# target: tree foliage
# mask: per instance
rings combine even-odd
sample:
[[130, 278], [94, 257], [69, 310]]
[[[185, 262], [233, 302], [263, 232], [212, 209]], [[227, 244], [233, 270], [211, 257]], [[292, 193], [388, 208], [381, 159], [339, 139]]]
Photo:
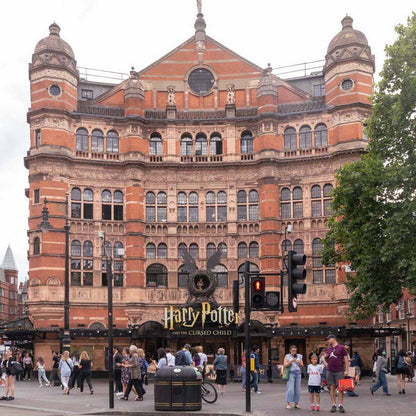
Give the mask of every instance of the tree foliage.
[[336, 174], [338, 184], [332, 195], [332, 215], [329, 221], [329, 231], [324, 240], [324, 262], [351, 262], [351, 269], [356, 272], [347, 276], [347, 285], [350, 295], [350, 309], [355, 318], [369, 317], [379, 306], [386, 307], [400, 300], [404, 286], [416, 294], [416, 70], [416, 13], [412, 14], [407, 25], [396, 26], [397, 40], [393, 45], [386, 47], [386, 59], [381, 75], [381, 80], [375, 90], [373, 98], [373, 111], [367, 123], [367, 132], [370, 139], [368, 150], [358, 161], [344, 166]]

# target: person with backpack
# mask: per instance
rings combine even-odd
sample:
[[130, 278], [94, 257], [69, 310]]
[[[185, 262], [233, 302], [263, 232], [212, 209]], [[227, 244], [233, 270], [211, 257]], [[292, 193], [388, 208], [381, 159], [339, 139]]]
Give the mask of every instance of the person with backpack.
[[399, 352], [397, 357], [395, 361], [395, 365], [397, 378], [397, 382], [399, 393], [400, 394], [405, 394], [405, 391], [406, 377], [409, 371], [408, 358], [406, 353], [402, 348]]
[[386, 375], [388, 371], [387, 366], [387, 362], [386, 355], [385, 351], [380, 347], [377, 351], [377, 355], [378, 357], [376, 363], [376, 371], [377, 383], [370, 388], [370, 392], [372, 396], [381, 386], [383, 389], [383, 393], [387, 396], [392, 396], [388, 391], [388, 385]]
[[175, 360], [175, 366], [191, 366], [193, 361], [192, 358], [190, 351], [191, 347], [189, 344], [185, 344], [183, 348], [176, 353]]

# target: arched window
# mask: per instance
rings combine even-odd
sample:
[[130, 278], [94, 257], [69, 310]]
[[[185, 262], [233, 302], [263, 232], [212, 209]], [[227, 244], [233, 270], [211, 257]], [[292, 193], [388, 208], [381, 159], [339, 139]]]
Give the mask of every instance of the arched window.
[[206, 258], [208, 259], [215, 254], [216, 250], [216, 247], [214, 243], [208, 243], [206, 249]]
[[114, 192], [114, 202], [117, 203], [123, 203], [123, 194], [122, 192], [117, 190], [117, 191]]
[[195, 154], [196, 155], [207, 155], [208, 151], [207, 139], [205, 134], [203, 133], [199, 133], [196, 135]]
[[123, 243], [119, 242], [115, 242], [113, 246], [113, 256], [116, 260], [116, 258], [124, 257], [123, 250], [124, 252], [124, 247]]
[[189, 277], [189, 273], [184, 265], [181, 265], [178, 270], [178, 287], [187, 287], [187, 285]]
[[80, 241], [77, 240], [73, 240], [71, 243], [71, 256], [74, 257], [81, 257], [81, 245]]
[[37, 255], [40, 254], [40, 239], [39, 237], [35, 237], [33, 241], [33, 255]]
[[220, 134], [216, 132], [215, 132], [211, 134], [210, 139], [210, 154], [213, 155], [219, 155], [223, 154], [223, 148], [222, 139]]
[[113, 215], [113, 220], [118, 221], [122, 221], [123, 219], [123, 213], [124, 209], [123, 201], [124, 199], [123, 192], [116, 190], [114, 193]]
[[167, 257], [167, 245], [164, 243], [160, 243], [157, 248], [157, 257], [160, 259], [166, 259]]
[[259, 196], [257, 191], [255, 190], [250, 190], [249, 195], [249, 209], [248, 216], [249, 220], [258, 220], [259, 214], [259, 204], [258, 206], [259, 200]]
[[302, 126], [299, 131], [299, 147], [302, 148], [311, 148], [312, 146], [312, 131], [310, 127], [308, 126]]
[[180, 222], [187, 222], [188, 217], [187, 216], [187, 195], [183, 192], [179, 192], [177, 195], [177, 205], [178, 203], [177, 212], [177, 221]]
[[291, 193], [289, 188], [286, 187], [281, 189], [281, 193], [280, 198], [281, 203], [280, 204], [281, 218], [291, 218]]
[[228, 270], [223, 264], [219, 264], [211, 271], [216, 275], [218, 282], [218, 287], [228, 287]]
[[214, 192], [208, 192], [206, 195], [206, 221], [209, 222], [215, 222], [216, 220], [216, 209], [215, 204], [216, 200]]
[[162, 139], [160, 134], [158, 133], [152, 133], [150, 139], [150, 144], [149, 151], [150, 155], [160, 155], [163, 153], [162, 146]]
[[193, 154], [193, 143], [192, 138], [188, 133], [184, 133], [181, 138], [180, 145], [180, 154], [184, 156], [189, 156]]
[[88, 131], [84, 128], [79, 128], [76, 132], [76, 150], [84, 151], [88, 151], [89, 149], [89, 138]]
[[303, 240], [299, 239], [296, 239], [294, 242], [294, 251], [295, 251], [299, 254], [304, 254], [304, 244]]
[[[245, 262], [238, 267], [238, 278], [240, 285], [240, 286], [244, 286], [244, 280]], [[253, 272], [259, 272], [259, 270], [258, 266], [254, 263], [250, 262], [249, 265], [249, 272], [255, 273]]]
[[148, 243], [146, 246], [146, 258], [148, 259], [152, 259], [156, 258], [156, 248], [155, 244], [151, 243]]
[[90, 189], [85, 189], [83, 195], [84, 201], [93, 201], [93, 191]]
[[106, 142], [106, 150], [107, 152], [118, 153], [119, 151], [119, 136], [117, 132], [113, 131], [109, 131], [107, 134]]
[[217, 203], [220, 204], [226, 204], [227, 202], [227, 194], [223, 191], [219, 191], [217, 195]]
[[84, 241], [83, 246], [83, 256], [86, 257], [93, 257], [93, 244], [91, 241], [87, 240], [88, 241]]
[[287, 253], [290, 250], [292, 250], [292, 242], [289, 240], [287, 239], [282, 242], [282, 251], [283, 255]]
[[185, 243], [180, 243], [178, 246], [178, 258], [182, 259], [183, 257], [184, 259], [184, 253], [187, 249], [187, 247]]
[[189, 253], [192, 258], [197, 259], [199, 258], [199, 248], [197, 244], [196, 243], [192, 243], [189, 247]]
[[285, 129], [284, 134], [284, 148], [285, 150], [289, 150], [296, 149], [297, 147], [297, 138], [296, 131], [293, 127], [289, 127]]
[[206, 221], [208, 222], [223, 221], [227, 221], [227, 194], [223, 191], [219, 191], [216, 198], [214, 192], [208, 192], [206, 195]]
[[81, 192], [79, 188], [73, 188], [71, 191], [71, 218], [81, 218]]
[[238, 258], [247, 258], [248, 251], [247, 250], [247, 244], [244, 242], [240, 242], [238, 245]]
[[249, 257], [251, 258], [255, 258], [259, 257], [259, 244], [256, 242], [251, 242], [249, 246]]
[[164, 288], [168, 287], [168, 279], [167, 270], [165, 266], [161, 264], [156, 263], [147, 267], [146, 272], [146, 286], [149, 287], [164, 287]]
[[157, 221], [160, 222], [166, 222], [167, 220], [167, 196], [165, 192], [159, 192], [157, 196]]
[[237, 219], [240, 221], [246, 221], [247, 219], [247, 195], [246, 191], [242, 190], [239, 190], [237, 194]]
[[223, 242], [222, 242], [218, 245], [218, 249], [221, 249], [221, 258], [227, 258], [227, 245]]
[[325, 184], [323, 188], [323, 207], [324, 215], [330, 215], [331, 213], [330, 207], [331, 199], [331, 192], [333, 188], [334, 187], [330, 184]]
[[109, 257], [111, 256], [112, 252], [112, 246], [110, 242], [108, 241], [106, 241], [104, 245], [103, 243], [102, 250], [102, 257], [110, 258]]
[[146, 222], [155, 222], [156, 220], [156, 215], [155, 198], [155, 194], [152, 192], [147, 192], [146, 195]]
[[102, 193], [102, 202], [110, 202], [111, 204], [112, 200], [112, 195], [110, 191], [108, 190], [104, 190]]
[[253, 136], [251, 132], [249, 131], [244, 131], [241, 135], [241, 153], [245, 153], [245, 154], [249, 153], [253, 153]]
[[315, 138], [315, 147], [318, 147], [327, 146], [328, 142], [327, 132], [327, 128], [325, 124], [318, 124], [315, 128], [314, 132]]
[[191, 192], [189, 195], [189, 200], [188, 198], [189, 204], [189, 221], [192, 222], [198, 222], [198, 194], [195, 192]]
[[322, 215], [322, 210], [321, 191], [321, 187], [318, 185], [313, 185], [311, 189], [311, 196], [312, 200], [311, 203], [312, 217], [318, 217]]
[[98, 129], [94, 129], [92, 133], [91, 140], [91, 150], [97, 152], [104, 152], [104, 136], [102, 131]]
[[292, 193], [292, 199], [293, 199], [292, 203], [293, 207], [292, 211], [293, 215], [293, 218], [302, 218], [303, 216], [303, 200], [302, 202], [303, 196], [303, 192], [301, 187], [294, 187]]

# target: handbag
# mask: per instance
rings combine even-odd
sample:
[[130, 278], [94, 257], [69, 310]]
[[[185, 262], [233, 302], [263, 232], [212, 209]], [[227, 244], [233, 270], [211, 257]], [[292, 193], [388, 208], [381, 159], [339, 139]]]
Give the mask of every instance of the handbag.
[[286, 381], [289, 379], [290, 373], [290, 367], [285, 368], [287, 367], [282, 366], [282, 372], [281, 370], [282, 379]]
[[148, 365], [147, 372], [148, 373], [152, 374], [156, 373], [157, 368], [157, 364], [156, 362], [152, 360], [152, 362]]
[[15, 361], [11, 363], [10, 370], [11, 375], [16, 375], [23, 371], [24, 371], [23, 367], [19, 362]]
[[350, 378], [348, 379], [342, 379], [338, 381], [338, 390], [343, 392], [346, 391], [353, 391], [355, 387], [354, 379]]
[[355, 367], [351, 367], [351, 365], [348, 369], [348, 377], [350, 377], [354, 378], [356, 374], [355, 374], [356, 372]]

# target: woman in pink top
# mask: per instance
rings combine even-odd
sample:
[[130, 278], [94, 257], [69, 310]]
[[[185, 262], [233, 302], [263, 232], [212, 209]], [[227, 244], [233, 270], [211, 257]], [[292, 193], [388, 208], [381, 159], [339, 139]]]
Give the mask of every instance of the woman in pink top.
[[[33, 361], [28, 352], [27, 352], [24, 357], [22, 361], [23, 361], [23, 367], [24, 369], [22, 378], [26, 380], [26, 379], [28, 379], [30, 382], [33, 369]], [[28, 378], [27, 378], [26, 377], [26, 373], [28, 376]]]

